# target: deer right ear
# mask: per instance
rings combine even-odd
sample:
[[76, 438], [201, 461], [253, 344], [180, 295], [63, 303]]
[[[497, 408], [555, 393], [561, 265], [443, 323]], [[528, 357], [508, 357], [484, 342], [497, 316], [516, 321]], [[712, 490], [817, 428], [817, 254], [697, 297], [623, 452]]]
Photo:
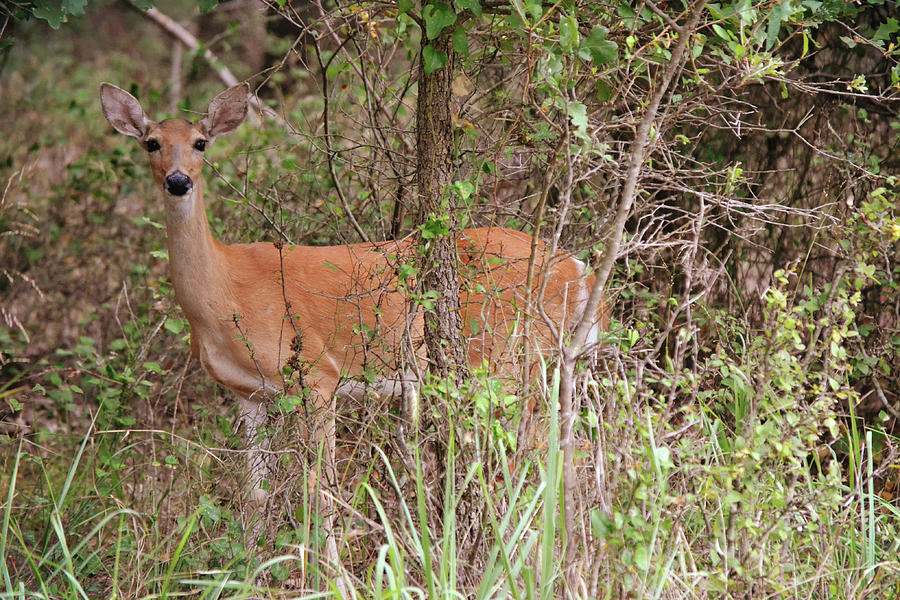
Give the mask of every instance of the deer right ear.
[[137, 99], [127, 92], [113, 85], [102, 82], [100, 94], [103, 114], [115, 130], [125, 135], [139, 139], [144, 137], [152, 123], [146, 116]]
[[226, 90], [214, 98], [210, 103], [206, 116], [199, 123], [202, 130], [212, 139], [231, 132], [241, 124], [247, 115], [250, 90], [248, 83], [242, 83]]

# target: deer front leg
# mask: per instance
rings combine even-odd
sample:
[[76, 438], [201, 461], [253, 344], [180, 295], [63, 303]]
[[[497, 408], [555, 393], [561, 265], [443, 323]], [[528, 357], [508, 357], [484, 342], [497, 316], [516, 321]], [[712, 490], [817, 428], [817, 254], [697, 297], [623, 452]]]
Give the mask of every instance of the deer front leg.
[[322, 526], [326, 539], [325, 558], [333, 563], [337, 563], [338, 555], [335, 537], [334, 520], [336, 506], [331, 496], [339, 494], [338, 475], [336, 460], [336, 408], [337, 402], [336, 385], [328, 382], [312, 392], [315, 404], [319, 408], [312, 416], [312, 422], [307, 424], [310, 434], [309, 439], [315, 452], [321, 448], [321, 463], [312, 469], [314, 488], [309, 490], [311, 494], [317, 494], [322, 518]]
[[263, 488], [263, 483], [270, 474], [269, 463], [266, 451], [268, 447], [268, 440], [258, 440], [259, 428], [266, 423], [267, 412], [264, 404], [244, 395], [239, 395], [240, 416], [243, 423], [248, 444], [247, 455], [247, 488], [249, 492], [248, 500], [253, 512], [253, 516], [257, 523], [261, 523], [269, 496], [268, 491]]
[[316, 427], [313, 438], [323, 448], [322, 459], [322, 469], [324, 477], [319, 477], [320, 493], [321, 526], [325, 535], [325, 546], [323, 556], [325, 562], [335, 569], [337, 575], [334, 582], [340, 598], [347, 598], [350, 584], [341, 565], [338, 544], [338, 528], [334, 525], [339, 518], [337, 511], [337, 503], [332, 499], [340, 494], [336, 454], [336, 421], [337, 399], [336, 386], [331, 386], [329, 390], [327, 410], [320, 418], [320, 426]]

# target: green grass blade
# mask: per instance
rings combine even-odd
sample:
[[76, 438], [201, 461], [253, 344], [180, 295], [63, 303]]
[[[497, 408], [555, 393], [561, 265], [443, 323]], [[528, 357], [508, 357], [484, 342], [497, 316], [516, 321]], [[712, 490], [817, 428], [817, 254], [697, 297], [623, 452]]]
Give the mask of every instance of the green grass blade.
[[[47, 584], [46, 580], [42, 575], [40, 567], [40, 563], [36, 558], [34, 554], [28, 547], [20, 529], [16, 525], [13, 521], [13, 530], [19, 545], [20, 550], [27, 560], [32, 572], [33, 576], [37, 582], [41, 590], [41, 597], [50, 599], [50, 595], [47, 589]], [[20, 589], [23, 587], [20, 582]]]
[[872, 430], [867, 430], [865, 434], [865, 441], [867, 453], [867, 461], [866, 465], [867, 471], [867, 494], [868, 498], [867, 515], [867, 529], [865, 554], [866, 562], [865, 567], [869, 574], [868, 579], [873, 578], [876, 564], [875, 559], [875, 541], [876, 537], [875, 528], [876, 517], [875, 506], [874, 477]]
[[424, 480], [424, 474], [422, 470], [421, 457], [417, 444], [415, 453], [417, 505], [420, 531], [419, 535], [421, 542], [424, 574], [428, 596], [431, 600], [438, 600], [435, 582], [435, 575], [432, 562], [431, 537], [429, 531], [429, 523], [425, 499]]
[[93, 431], [101, 408], [98, 408], [93, 417], [70, 467], [68, 471], [67, 476], [58, 500], [56, 504], [57, 510], [61, 509], [64, 505], [85, 449]]
[[392, 577], [392, 589], [397, 589], [404, 586], [405, 579], [403, 573], [403, 555], [399, 541], [395, 536], [393, 529], [390, 525], [390, 520], [374, 489], [366, 483], [364, 487], [367, 491], [372, 501], [385, 529], [385, 536], [387, 541], [388, 555], [389, 560], [387, 561], [388, 569], [387, 573]]
[[514, 600], [520, 600], [519, 590], [514, 579], [514, 570], [511, 563], [510, 554], [503, 542], [502, 530], [500, 524], [496, 519], [495, 508], [491, 499], [491, 494], [483, 475], [483, 470], [478, 467], [477, 474], [481, 485], [491, 527], [494, 532], [494, 536], [497, 542], [500, 557], [507, 577], [508, 589]]
[[169, 562], [167, 573], [162, 583], [162, 588], [160, 594], [160, 599], [165, 600], [168, 598], [169, 588], [177, 564], [197, 521], [199, 513], [199, 509], [192, 513], [184, 532]]
[[457, 554], [456, 521], [456, 511], [459, 501], [456, 497], [456, 451], [454, 422], [452, 418], [448, 420], [448, 429], [447, 464], [445, 470], [445, 475], [443, 527], [443, 533], [441, 541], [441, 557], [440, 580], [447, 590], [456, 590], [457, 565], [455, 559]]
[[553, 560], [555, 553], [557, 512], [562, 463], [559, 459], [559, 419], [558, 408], [560, 376], [558, 367], [553, 370], [552, 389], [550, 400], [550, 423], [548, 445], [547, 465], [544, 477], [546, 485], [544, 489], [543, 509], [541, 556], [539, 576], [539, 597], [543, 600], [551, 600], [554, 596], [554, 588], [556, 576], [553, 567]]
[[68, 548], [66, 537], [60, 517], [58, 512], [54, 512], [50, 518], [51, 525], [58, 539], [64, 559], [64, 567], [62, 571], [63, 576], [68, 579], [73, 589], [77, 592], [79, 596], [85, 600], [90, 600], [75, 576], [75, 571], [71, 553]]
[[10, 475], [10, 482], [6, 500], [6, 505], [4, 511], [2, 525], [0, 525], [0, 571], [2, 571], [3, 579], [7, 594], [12, 596], [14, 592], [12, 582], [9, 573], [6, 554], [7, 538], [9, 527], [13, 501], [15, 493], [17, 476], [21, 457], [23, 440], [20, 438], [19, 445], [14, 460], [12, 471]]

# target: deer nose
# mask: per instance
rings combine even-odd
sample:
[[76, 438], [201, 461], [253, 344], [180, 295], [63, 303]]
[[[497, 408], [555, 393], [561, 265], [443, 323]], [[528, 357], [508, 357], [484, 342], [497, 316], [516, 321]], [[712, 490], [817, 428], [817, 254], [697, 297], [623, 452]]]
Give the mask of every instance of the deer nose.
[[192, 189], [192, 181], [189, 176], [179, 171], [176, 171], [166, 177], [164, 186], [166, 191], [171, 194], [177, 196], [182, 196]]

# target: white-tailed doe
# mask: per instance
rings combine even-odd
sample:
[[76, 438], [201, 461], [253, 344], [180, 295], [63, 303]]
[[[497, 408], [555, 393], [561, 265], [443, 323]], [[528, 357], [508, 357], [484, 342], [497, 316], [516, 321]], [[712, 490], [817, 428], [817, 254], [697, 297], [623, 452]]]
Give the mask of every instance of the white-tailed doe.
[[[164, 203], [171, 277], [177, 299], [191, 326], [191, 351], [210, 375], [239, 398], [250, 441], [251, 498], [257, 505], [267, 501], [260, 482], [265, 475], [260, 449], [253, 445], [256, 430], [266, 416], [265, 400], [283, 389], [283, 368], [288, 361], [303, 371], [302, 385], [309, 390], [309, 401], [327, 416], [322, 425], [329, 457], [333, 457], [335, 401], [341, 390], [358, 391], [352, 380], [366, 371], [383, 373], [389, 385], [416, 371], [423, 358], [421, 310], [412, 310], [401, 267], [415, 260], [415, 247], [410, 240], [322, 247], [288, 246], [270, 242], [225, 245], [214, 239], [207, 220], [202, 181], [204, 153], [215, 139], [236, 129], [247, 115], [249, 87], [241, 84], [222, 93], [210, 102], [206, 116], [195, 124], [178, 118], [154, 123], [133, 96], [111, 84], [101, 84], [103, 114], [118, 132], [135, 138], [147, 152], [157, 187]], [[516, 354], [523, 348], [532, 353], [552, 350], [559, 343], [557, 331], [578, 316], [586, 302], [592, 280], [579, 260], [563, 252], [552, 256], [541, 242], [536, 247], [532, 293], [526, 294], [525, 284], [532, 253], [532, 236], [508, 229], [483, 228], [464, 230], [458, 239], [462, 291], [460, 301], [471, 366], [489, 365], [491, 372], [516, 374]], [[521, 338], [521, 318], [529, 312], [535, 319], [526, 345]], [[596, 316], [594, 332], [601, 331], [602, 313]]]

